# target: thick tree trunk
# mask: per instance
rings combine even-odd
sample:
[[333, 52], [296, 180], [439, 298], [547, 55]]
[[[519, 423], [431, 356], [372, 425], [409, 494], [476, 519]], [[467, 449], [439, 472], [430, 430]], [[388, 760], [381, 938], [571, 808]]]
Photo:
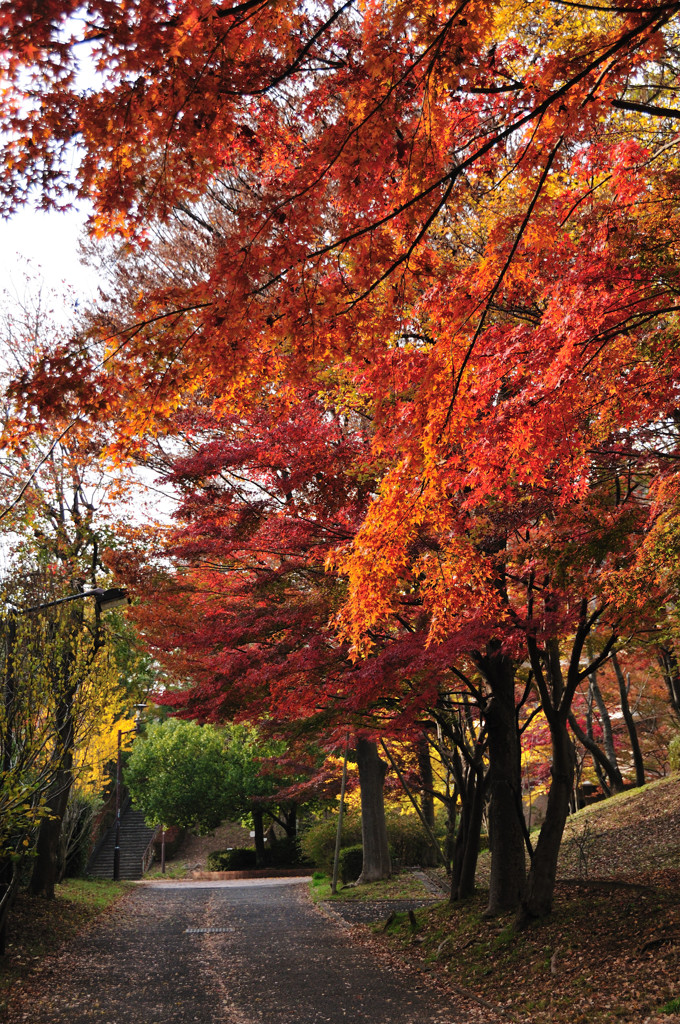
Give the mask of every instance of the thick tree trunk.
[[491, 855], [491, 868], [488, 906], [485, 915], [490, 916], [517, 909], [520, 904], [526, 884], [526, 854], [521, 795], [521, 761], [520, 742], [515, 703], [514, 666], [509, 658], [493, 652], [482, 659], [480, 665], [492, 689], [492, 697], [485, 714], [488, 737], [489, 779], [489, 835]]
[[39, 827], [35, 861], [29, 890], [35, 895], [42, 895], [49, 899], [53, 899], [55, 895], [55, 886], [61, 879], [63, 875], [61, 832], [63, 820], [66, 810], [73, 781], [71, 766], [71, 757], [69, 756], [65, 767], [59, 770], [48, 803], [49, 816], [42, 820]]
[[522, 927], [531, 920], [546, 916], [551, 912], [560, 846], [569, 807], [570, 794], [573, 786], [574, 770], [572, 745], [564, 718], [556, 715], [550, 725], [552, 748], [551, 782], [545, 818], [534, 853], [521, 906], [517, 918], [517, 926]]
[[360, 785], [362, 828], [363, 865], [358, 884], [389, 878], [392, 874], [385, 818], [383, 789], [386, 766], [379, 756], [376, 742], [360, 738], [357, 741], [356, 751]]

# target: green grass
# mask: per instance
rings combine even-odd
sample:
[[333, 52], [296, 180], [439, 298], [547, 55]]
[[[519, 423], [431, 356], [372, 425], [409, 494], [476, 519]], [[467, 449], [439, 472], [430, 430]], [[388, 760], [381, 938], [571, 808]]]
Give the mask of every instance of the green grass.
[[660, 1012], [669, 1014], [672, 1013], [680, 1012], [680, 997], [672, 999], [665, 1004], [660, 1008]]
[[96, 912], [106, 910], [129, 886], [124, 882], [115, 882], [105, 879], [68, 879], [56, 887], [57, 900], [62, 899], [69, 903], [76, 904]]
[[328, 900], [335, 901], [361, 901], [411, 899], [424, 899], [432, 896], [420, 879], [409, 872], [400, 873], [389, 879], [357, 886], [342, 887], [339, 882], [336, 896], [331, 895], [331, 879], [326, 875], [316, 871], [309, 885], [312, 897], [315, 902]]
[[167, 864], [165, 872], [161, 871], [160, 867], [155, 868], [144, 875], [145, 880], [182, 879], [188, 877], [189, 872], [185, 863], [178, 863], [176, 864]]

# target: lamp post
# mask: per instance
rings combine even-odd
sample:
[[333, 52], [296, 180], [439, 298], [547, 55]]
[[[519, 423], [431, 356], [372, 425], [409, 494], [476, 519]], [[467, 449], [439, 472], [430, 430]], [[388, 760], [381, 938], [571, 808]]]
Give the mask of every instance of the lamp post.
[[147, 705], [138, 703], [135, 707], [135, 723], [132, 729], [124, 730], [118, 729], [117, 734], [116, 784], [115, 791], [115, 827], [113, 869], [113, 881], [120, 881], [120, 842], [121, 820], [121, 742], [123, 734], [138, 733], [141, 711]]

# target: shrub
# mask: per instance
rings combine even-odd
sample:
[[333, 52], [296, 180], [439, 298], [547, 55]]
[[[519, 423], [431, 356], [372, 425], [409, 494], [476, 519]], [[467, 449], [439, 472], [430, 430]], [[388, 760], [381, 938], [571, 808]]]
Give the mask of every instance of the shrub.
[[363, 850], [360, 844], [343, 848], [340, 852], [339, 861], [339, 873], [342, 883], [345, 884], [356, 881], [359, 877], [361, 873], [363, 864]]
[[304, 856], [297, 838], [285, 836], [273, 840], [267, 851], [267, 862], [275, 867], [294, 867], [304, 863], [309, 863]]
[[60, 858], [64, 877], [69, 878], [84, 876], [92, 844], [92, 832], [96, 816], [101, 806], [101, 799], [74, 789], [69, 796], [66, 812], [62, 821]]
[[[430, 847], [430, 840], [421, 823], [415, 814], [400, 814], [396, 812], [388, 812], [386, 816], [387, 829], [391, 855], [396, 867], [422, 864], [427, 859], [426, 854]], [[302, 852], [309, 861], [330, 875], [332, 871], [337, 827], [337, 815], [318, 822], [308, 828], [302, 835], [300, 844]], [[348, 814], [343, 818], [342, 849], [361, 844], [361, 818], [355, 814]]]
[[676, 772], [680, 772], [680, 734], [676, 734], [670, 742], [668, 750], [669, 763], [672, 771]]
[[230, 850], [220, 851], [215, 851], [209, 854], [207, 860], [208, 869], [212, 871], [249, 870], [256, 868], [256, 854], [254, 849], [246, 848], [235, 848]]
[[[321, 820], [308, 827], [300, 836], [300, 848], [305, 858], [328, 875], [332, 875], [337, 828], [337, 815]], [[346, 814], [343, 818], [342, 841], [344, 846], [356, 845], [361, 843], [361, 824], [360, 817], [355, 814]]]
[[420, 820], [415, 814], [400, 814], [389, 811], [386, 816], [387, 830], [391, 856], [395, 868], [422, 864], [428, 862], [428, 853], [431, 849], [431, 841]]

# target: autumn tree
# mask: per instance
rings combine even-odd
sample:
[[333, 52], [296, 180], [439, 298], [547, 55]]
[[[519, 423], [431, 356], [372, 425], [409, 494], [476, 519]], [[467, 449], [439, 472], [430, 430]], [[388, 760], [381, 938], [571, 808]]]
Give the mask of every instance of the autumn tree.
[[[344, 414], [371, 414], [371, 449], [381, 464], [381, 486], [359, 529], [336, 558], [350, 582], [344, 633], [357, 660], [369, 652], [371, 634], [415, 600], [427, 612], [427, 643], [445, 645], [485, 677], [491, 720], [517, 718], [513, 671], [527, 660], [553, 739], [552, 809], [532, 862], [525, 905], [527, 916], [548, 911], [571, 774], [566, 723], [574, 693], [636, 622], [664, 606], [670, 587], [666, 566], [677, 547], [676, 411], [677, 177], [673, 97], [677, 84], [677, 3], [634, 3], [615, 8], [517, 0], [432, 6], [251, 4], [139, 3], [120, 12], [96, 0], [77, 22], [75, 0], [46, 17], [33, 0], [24, 0], [5, 13], [5, 188], [8, 205], [40, 186], [46, 203], [65, 197], [61, 160], [76, 139], [83, 155], [73, 189], [93, 200], [96, 231], [122, 233], [130, 246], [149, 246], [152, 232], [178, 210], [198, 224], [206, 191], [229, 197], [204, 270], [142, 296], [134, 321], [110, 331], [104, 370], [101, 335], [79, 350], [79, 375], [61, 374], [60, 394], [85, 406], [103, 398], [130, 411], [120, 447], [167, 427], [169, 414], [200, 392], [215, 410], [245, 416], [262, 379], [301, 385], [328, 370], [338, 378], [328, 404]], [[39, 415], [48, 366], [66, 368], [73, 354], [67, 344], [20, 379], [16, 394]], [[80, 93], [73, 69], [85, 38], [105, 74], [102, 86]], [[516, 773], [516, 752], [500, 747], [508, 769]], [[507, 822], [516, 853], [524, 836]], [[581, 660], [595, 632], [594, 657]]]
[[[123, 492], [122, 477], [102, 464], [106, 424], [87, 417], [73, 422], [70, 408], [48, 399], [38, 424], [9, 385], [3, 389], [0, 486], [6, 503], [0, 520], [6, 550], [16, 617], [28, 617], [36, 639], [45, 648], [40, 670], [49, 696], [42, 707], [49, 720], [51, 776], [39, 827], [32, 882], [33, 890], [51, 897], [63, 871], [61, 827], [87, 733], [95, 733], [107, 711], [122, 697], [114, 645], [105, 627], [96, 587], [110, 578], [101, 560], [101, 545], [111, 542], [113, 534], [107, 513]], [[52, 317], [43, 292], [29, 293], [24, 302], [5, 302], [2, 311], [2, 357], [17, 379], [39, 360], [62, 329]]]

